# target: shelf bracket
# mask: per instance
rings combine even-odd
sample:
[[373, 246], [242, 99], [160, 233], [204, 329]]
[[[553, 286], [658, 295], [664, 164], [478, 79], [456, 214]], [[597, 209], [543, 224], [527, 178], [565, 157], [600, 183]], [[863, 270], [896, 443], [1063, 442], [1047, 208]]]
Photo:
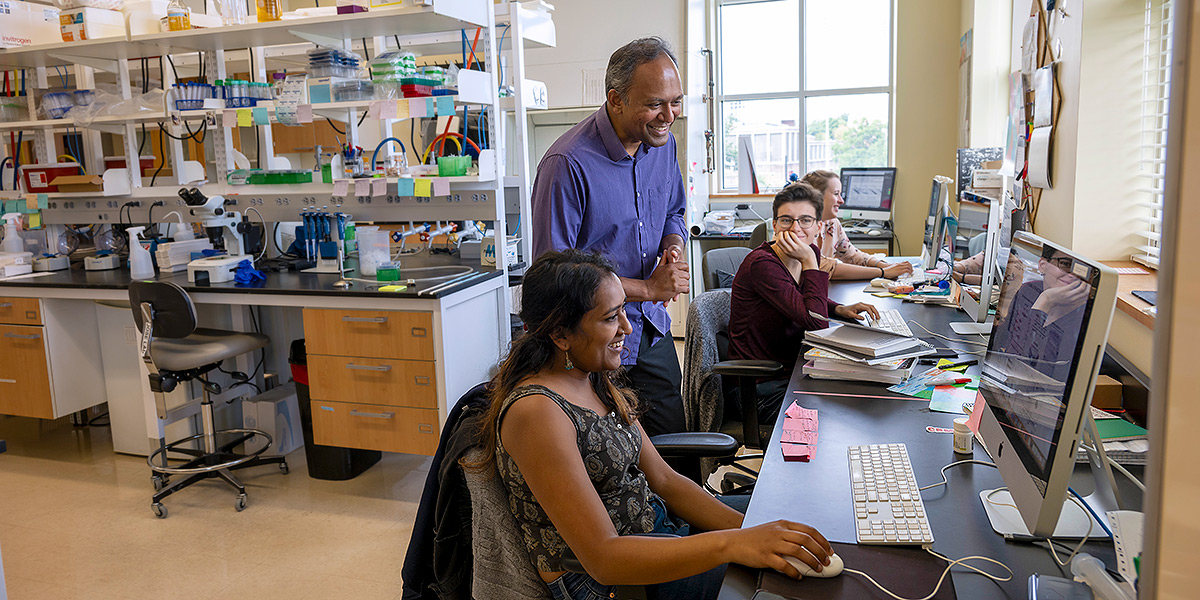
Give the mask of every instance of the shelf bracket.
[[49, 56], [73, 63], [90, 67], [110, 73], [117, 73], [119, 69], [119, 65], [118, 61], [86, 56], [79, 56], [67, 54], [52, 53], [48, 53]]
[[289, 30], [289, 33], [296, 37], [320, 46], [336, 48], [342, 48], [344, 45], [344, 40], [340, 38], [336, 38], [304, 31], [293, 30]]

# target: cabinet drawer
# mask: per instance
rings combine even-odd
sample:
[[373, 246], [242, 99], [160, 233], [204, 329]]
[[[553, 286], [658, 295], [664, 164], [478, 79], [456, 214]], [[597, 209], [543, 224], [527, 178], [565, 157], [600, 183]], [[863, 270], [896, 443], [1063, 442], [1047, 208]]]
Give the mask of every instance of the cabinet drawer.
[[19, 325], [43, 325], [39, 299], [35, 298], [0, 297], [0, 324]]
[[435, 453], [439, 439], [438, 410], [389, 407], [349, 403], [311, 400], [314, 440], [317, 444], [412, 454], [431, 455]]
[[335, 356], [309, 355], [308, 363], [312, 399], [419, 408], [437, 408], [437, 399], [435, 375], [435, 363], [427, 361], [409, 361]]
[[380, 311], [361, 311], [326, 309], [304, 309], [304, 323], [308, 353], [312, 354], [419, 360], [435, 360], [432, 333], [432, 314], [427, 312]]
[[50, 419], [54, 418], [54, 411], [43, 331], [42, 327], [0, 325], [0, 370], [0, 414]]

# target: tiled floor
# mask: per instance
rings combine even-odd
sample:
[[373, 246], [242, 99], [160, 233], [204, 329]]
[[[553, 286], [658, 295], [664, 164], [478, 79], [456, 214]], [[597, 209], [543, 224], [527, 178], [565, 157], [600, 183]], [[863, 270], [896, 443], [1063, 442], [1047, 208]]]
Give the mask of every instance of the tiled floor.
[[7, 439], [8, 451], [0, 456], [0, 550], [10, 600], [223, 599], [323, 599], [390, 600], [401, 596], [400, 571], [430, 458], [386, 453], [383, 460], [352, 481], [324, 481], [308, 478], [303, 450], [289, 454], [289, 475], [270, 465], [238, 473], [249, 494], [249, 507], [239, 514], [234, 508], [235, 492], [218, 481], [203, 482], [165, 499], [170, 517], [160, 520], [150, 512], [150, 472], [143, 458], [113, 453], [107, 427], [74, 428], [64, 420], [46, 421], [0, 416], [0, 439]]

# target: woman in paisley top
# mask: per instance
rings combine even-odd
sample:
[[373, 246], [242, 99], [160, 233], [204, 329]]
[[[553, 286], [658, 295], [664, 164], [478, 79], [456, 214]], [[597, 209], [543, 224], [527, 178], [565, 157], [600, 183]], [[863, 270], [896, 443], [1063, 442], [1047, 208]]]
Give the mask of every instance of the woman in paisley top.
[[[646, 584], [652, 598], [715, 598], [726, 563], [734, 562], [756, 568], [772, 568], [796, 578], [800, 574], [783, 557], [795, 556], [819, 571], [833, 549], [814, 528], [784, 520], [741, 530], [742, 515], [714, 498], [692, 481], [674, 472], [655, 450], [639, 424], [637, 398], [620, 382], [621, 354], [630, 326], [624, 312], [625, 294], [612, 266], [598, 254], [570, 250], [545, 253], [531, 267], [523, 280], [521, 316], [528, 332], [516, 340], [490, 385], [492, 403], [480, 434], [484, 458], [467, 468], [494, 469], [509, 491], [510, 508], [524, 535], [528, 556], [555, 598], [607, 598], [614, 585]], [[580, 559], [588, 574], [565, 573], [560, 556], [567, 546]], [[651, 532], [676, 533], [680, 538], [639, 536]]]
[[857, 249], [850, 241], [838, 217], [840, 206], [845, 203], [839, 174], [826, 170], [815, 170], [805, 175], [801, 181], [810, 185], [822, 193], [824, 206], [820, 227], [815, 242], [821, 251], [820, 270], [830, 273], [831, 280], [861, 280], [882, 277], [893, 279], [912, 272], [912, 265], [904, 261], [892, 263]]

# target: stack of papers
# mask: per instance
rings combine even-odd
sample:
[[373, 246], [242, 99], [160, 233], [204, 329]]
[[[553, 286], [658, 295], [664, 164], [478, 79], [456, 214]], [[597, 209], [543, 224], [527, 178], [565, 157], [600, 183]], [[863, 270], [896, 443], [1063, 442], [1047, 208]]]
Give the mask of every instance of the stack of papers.
[[867, 381], [892, 384], [900, 383], [910, 376], [917, 362], [915, 358], [897, 359], [888, 361], [875, 365], [870, 365], [856, 359], [847, 357], [829, 350], [815, 347], [805, 353], [804, 357], [808, 360], [802, 370], [804, 374], [816, 379], [826, 379]]
[[805, 333], [805, 342], [811, 346], [837, 355], [850, 361], [871, 366], [875, 366], [934, 353], [934, 347], [918, 339], [883, 330], [850, 323], [832, 323], [829, 328], [818, 330], [810, 330]]
[[173, 272], [186, 270], [188, 264], [193, 260], [192, 254], [208, 249], [212, 249], [212, 243], [206, 238], [195, 239], [165, 243], [158, 246], [155, 255], [159, 270], [163, 272]]
[[781, 447], [783, 455], [785, 461], [808, 461], [815, 456], [818, 422], [816, 409], [806, 409], [793, 401], [785, 413], [781, 437]]

